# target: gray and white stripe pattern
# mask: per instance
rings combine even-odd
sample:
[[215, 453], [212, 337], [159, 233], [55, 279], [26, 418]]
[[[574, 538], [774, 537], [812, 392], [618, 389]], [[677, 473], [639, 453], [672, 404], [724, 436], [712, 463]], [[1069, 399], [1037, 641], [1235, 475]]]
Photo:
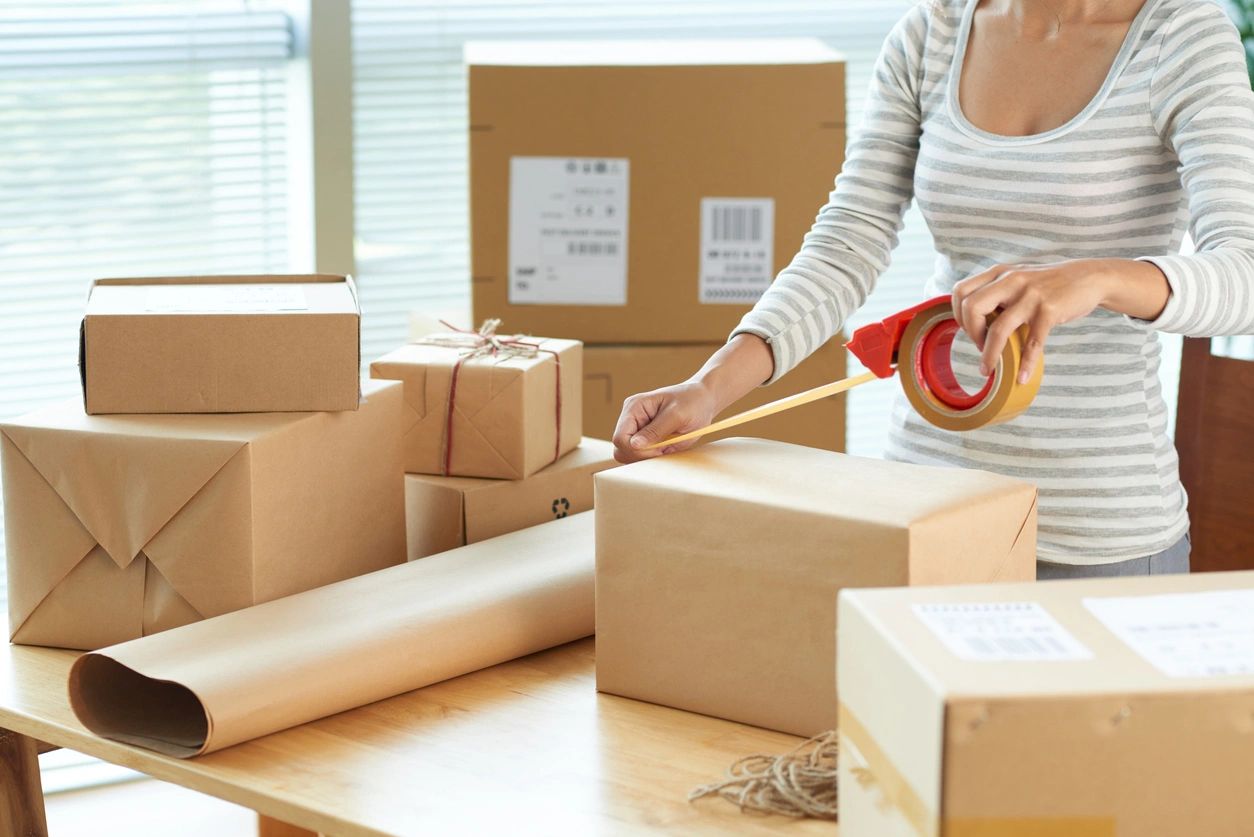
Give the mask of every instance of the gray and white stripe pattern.
[[[1056, 329], [1047, 340], [1042, 391], [1026, 414], [1007, 424], [963, 433], [944, 432], [924, 422], [900, 396], [893, 411], [889, 459], [985, 469], [1033, 481], [1040, 489], [1039, 557], [1059, 563], [1097, 564], [1151, 555], [1173, 545], [1189, 528], [1159, 382], [1159, 331], [1205, 336], [1254, 332], [1254, 105], [1239, 37], [1221, 8], [1206, 0], [1146, 0], [1098, 94], [1077, 116], [1054, 130], [1020, 138], [990, 134], [967, 121], [957, 104], [957, 81], [976, 0], [932, 0], [918, 4], [890, 33], [878, 61], [861, 130], [849, 146], [845, 166], [797, 256], [735, 330], [763, 336], [773, 349], [776, 379], [834, 335], [866, 298], [887, 266], [909, 201], [916, 200], [933, 233], [938, 254], [934, 273], [920, 289], [919, 300], [949, 291], [957, 281], [997, 263], [1038, 263], [1085, 257], [1145, 258], [1160, 266], [1173, 292], [1160, 318], [1148, 323], [1104, 310]], [[960, 378], [974, 384], [977, 354], [969, 341], [955, 341], [954, 366]], [[1198, 248], [1193, 255], [1178, 255], [1187, 228]]]

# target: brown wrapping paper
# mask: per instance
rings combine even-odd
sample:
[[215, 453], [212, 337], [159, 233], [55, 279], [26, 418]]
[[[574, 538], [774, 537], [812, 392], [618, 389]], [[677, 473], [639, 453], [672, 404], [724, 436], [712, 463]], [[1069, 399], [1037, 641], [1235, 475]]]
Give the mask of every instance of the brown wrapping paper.
[[70, 670], [70, 702], [81, 723], [98, 735], [182, 758], [199, 755], [593, 634], [593, 514], [584, 513], [269, 603], [83, 655]]

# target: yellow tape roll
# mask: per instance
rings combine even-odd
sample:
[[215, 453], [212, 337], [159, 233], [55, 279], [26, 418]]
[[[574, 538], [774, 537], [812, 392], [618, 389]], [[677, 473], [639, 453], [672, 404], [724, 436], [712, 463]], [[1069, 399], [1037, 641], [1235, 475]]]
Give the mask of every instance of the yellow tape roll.
[[951, 304], [946, 301], [919, 312], [904, 329], [897, 354], [897, 369], [905, 395], [917, 412], [931, 424], [946, 430], [965, 431], [1011, 420], [1026, 411], [1039, 390], [1044, 363], [1039, 361], [1027, 384], [1017, 384], [1023, 345], [1027, 335], [1027, 326], [1020, 327], [1010, 336], [985, 388], [975, 395], [965, 392], [956, 380], [950, 362], [950, 346], [959, 327], [953, 317]]

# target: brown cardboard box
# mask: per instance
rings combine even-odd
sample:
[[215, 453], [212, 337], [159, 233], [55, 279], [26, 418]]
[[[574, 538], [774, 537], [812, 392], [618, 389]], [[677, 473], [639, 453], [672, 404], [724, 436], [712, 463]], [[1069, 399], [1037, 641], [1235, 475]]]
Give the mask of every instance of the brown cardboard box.
[[[404, 381], [407, 426], [402, 445], [402, 460], [405, 472], [471, 477], [523, 479], [546, 467], [578, 444], [582, 434], [581, 384], [582, 380], [581, 345], [578, 341], [527, 337], [541, 349], [532, 356], [467, 356], [467, 349], [446, 345], [408, 344], [374, 361], [370, 367], [371, 378]], [[449, 421], [450, 398], [452, 402], [451, 451], [449, 457]]]
[[596, 476], [597, 596], [597, 685], [599, 690], [809, 737], [835, 726], [837, 710], [835, 664], [836, 595], [841, 588], [1033, 579], [1035, 574], [1036, 491], [1029, 484], [979, 471], [919, 466], [868, 459], [758, 439], [727, 439], [687, 452], [620, 467]]
[[[583, 396], [585, 432], [592, 437], [611, 439], [623, 402], [628, 396], [684, 381], [699, 368], [722, 344], [680, 345], [585, 346]], [[845, 398], [829, 398], [804, 407], [788, 411], [710, 436], [707, 440], [747, 435], [837, 451], [845, 449]], [[846, 376], [846, 352], [838, 341], [830, 341], [772, 386], [757, 388], [726, 411], [724, 416], [752, 408], [776, 399], [841, 379]]]
[[189, 413], [357, 410], [360, 391], [360, 316], [355, 287], [349, 277], [328, 275], [222, 276], [97, 280], [92, 286], [81, 331], [80, 364], [87, 413]]
[[77, 402], [63, 403], [0, 425], [6, 531], [10, 636], [18, 643], [92, 649], [145, 635], [403, 562], [405, 558], [403, 480], [398, 456], [403, 393], [396, 383], [368, 382], [360, 410], [343, 412], [87, 416]]
[[599, 440], [585, 438], [580, 445], [551, 465], [522, 480], [502, 480], [406, 474], [406, 518], [409, 561], [592, 509], [593, 503], [593, 473], [615, 466], [612, 444]]
[[512, 330], [569, 336], [591, 343], [672, 343], [722, 341], [778, 272], [790, 261], [828, 195], [842, 161], [845, 140], [844, 65], [841, 58], [815, 39], [737, 41], [595, 41], [482, 43], [468, 45], [473, 302], [475, 321], [497, 316]]
[[1046, 837], [1246, 837], [1254, 820], [1254, 800], [1248, 785], [1254, 770], [1254, 571], [923, 589], [845, 591], [840, 598], [840, 837], [969, 837], [1003, 835]]

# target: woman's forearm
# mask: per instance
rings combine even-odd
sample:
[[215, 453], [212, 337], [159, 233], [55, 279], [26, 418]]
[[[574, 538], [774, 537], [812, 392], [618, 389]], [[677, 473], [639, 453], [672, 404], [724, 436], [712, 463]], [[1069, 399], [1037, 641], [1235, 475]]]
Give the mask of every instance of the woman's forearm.
[[1111, 259], [1094, 259], [1097, 274], [1104, 287], [1101, 306], [1108, 310], [1144, 320], [1154, 320], [1162, 313], [1172, 292], [1163, 272], [1151, 262], [1127, 259]]
[[772, 352], [765, 340], [753, 334], [739, 333], [719, 349], [689, 380], [703, 386], [711, 393], [716, 405], [715, 414], [725, 409], [771, 377], [774, 370], [774, 362]]

